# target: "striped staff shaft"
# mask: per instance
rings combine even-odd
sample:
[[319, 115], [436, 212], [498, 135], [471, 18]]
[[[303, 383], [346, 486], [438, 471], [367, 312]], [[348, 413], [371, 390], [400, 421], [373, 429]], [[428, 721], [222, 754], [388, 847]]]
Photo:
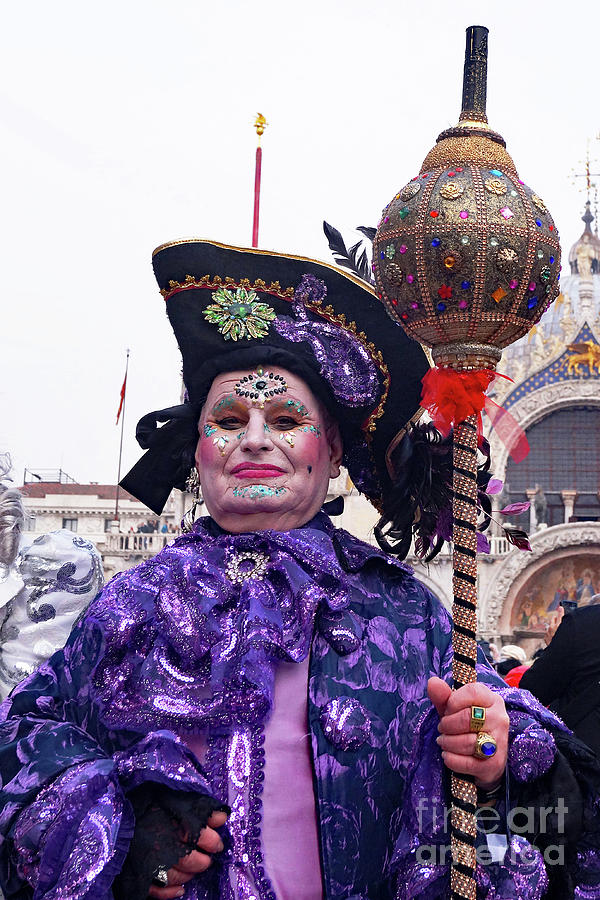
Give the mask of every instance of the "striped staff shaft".
[[[455, 689], [476, 680], [477, 576], [476, 542], [477, 526], [477, 417], [473, 414], [455, 428], [453, 443], [453, 656], [453, 681]], [[476, 866], [476, 824], [477, 790], [471, 777], [452, 774], [451, 781], [452, 805], [450, 821], [452, 854], [451, 893], [453, 900], [476, 900], [475, 870]]]

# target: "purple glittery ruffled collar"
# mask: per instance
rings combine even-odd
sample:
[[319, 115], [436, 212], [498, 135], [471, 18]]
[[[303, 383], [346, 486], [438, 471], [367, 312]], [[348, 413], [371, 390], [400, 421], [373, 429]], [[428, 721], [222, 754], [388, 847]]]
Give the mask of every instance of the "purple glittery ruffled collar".
[[115, 578], [89, 611], [106, 633], [107, 654], [93, 677], [102, 701], [104, 721], [111, 727], [127, 728], [168, 727], [191, 732], [231, 733], [231, 728], [263, 724], [272, 709], [275, 667], [278, 660], [301, 662], [309, 653], [317, 611], [336, 614], [348, 608], [353, 598], [360, 600], [358, 573], [369, 559], [380, 558], [395, 568], [409, 569], [378, 550], [335, 528], [322, 512], [303, 527], [286, 532], [264, 531], [241, 534], [226, 534], [211, 519], [199, 519], [191, 533], [180, 538], [150, 561]]

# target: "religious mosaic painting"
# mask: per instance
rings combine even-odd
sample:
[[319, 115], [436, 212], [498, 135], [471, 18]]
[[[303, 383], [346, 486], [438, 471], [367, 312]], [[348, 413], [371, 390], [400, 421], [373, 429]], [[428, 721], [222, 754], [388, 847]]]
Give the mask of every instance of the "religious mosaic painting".
[[562, 601], [575, 601], [578, 607], [599, 603], [600, 597], [594, 599], [600, 592], [600, 554], [587, 553], [569, 556], [552, 562], [532, 575], [523, 586], [513, 604], [511, 616], [511, 626], [514, 630], [536, 632], [543, 631], [552, 614], [559, 606]]

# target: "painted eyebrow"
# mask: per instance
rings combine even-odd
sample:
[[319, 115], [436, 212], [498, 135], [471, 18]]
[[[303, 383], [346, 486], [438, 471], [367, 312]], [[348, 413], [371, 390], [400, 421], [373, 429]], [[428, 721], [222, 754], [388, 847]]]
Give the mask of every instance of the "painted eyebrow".
[[212, 407], [211, 414], [232, 409], [239, 403], [239, 399], [234, 394], [228, 393], [217, 401]]
[[296, 412], [302, 415], [307, 415], [309, 412], [306, 406], [299, 400], [292, 397], [288, 397], [285, 399], [278, 399], [271, 402], [270, 406], [271, 410], [274, 410], [290, 412]]

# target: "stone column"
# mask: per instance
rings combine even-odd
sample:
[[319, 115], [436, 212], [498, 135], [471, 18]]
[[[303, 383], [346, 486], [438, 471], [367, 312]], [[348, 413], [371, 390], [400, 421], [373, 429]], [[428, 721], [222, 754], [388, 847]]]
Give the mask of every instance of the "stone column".
[[570, 518], [574, 513], [574, 504], [577, 494], [576, 490], [562, 490], [561, 495], [564, 506], [564, 522], [568, 523]]
[[537, 527], [537, 519], [534, 500], [536, 493], [536, 489], [527, 489], [526, 492], [527, 499], [529, 500], [530, 504], [529, 512], [530, 516], [529, 531], [531, 535], [536, 531]]

